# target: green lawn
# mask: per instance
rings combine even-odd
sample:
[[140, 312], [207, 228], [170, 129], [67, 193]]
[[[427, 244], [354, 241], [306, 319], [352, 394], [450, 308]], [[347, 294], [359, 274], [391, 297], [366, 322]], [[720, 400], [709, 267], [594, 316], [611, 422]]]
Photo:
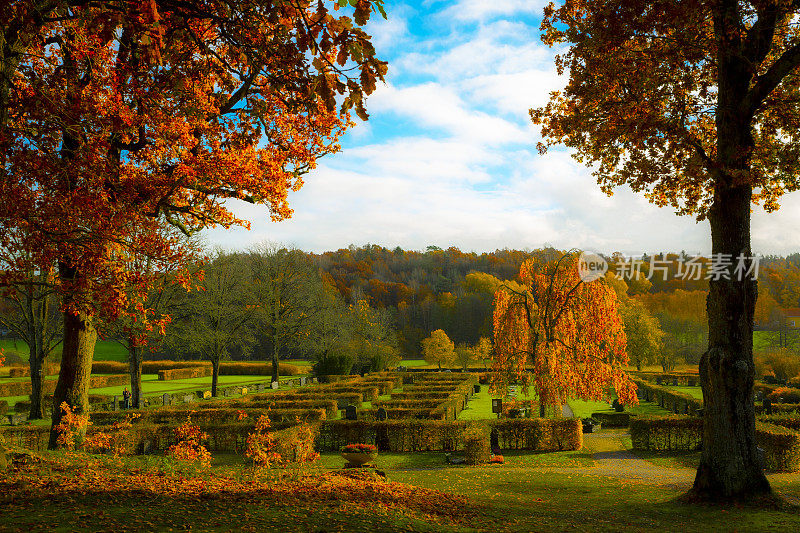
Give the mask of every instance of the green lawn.
[[[95, 349], [94, 360], [99, 361], [127, 361], [127, 351], [121, 344], [115, 341], [103, 340], [98, 340]], [[21, 358], [24, 362], [28, 362], [29, 354], [27, 344], [21, 341], [0, 340], [0, 347], [8, 354], [15, 354]], [[53, 357], [60, 360], [61, 354], [61, 346], [59, 345], [54, 350]]]
[[[610, 406], [609, 402], [601, 401], [586, 401], [578, 399], [569, 399], [567, 402], [576, 417], [581, 418], [586, 418], [590, 417], [592, 413], [600, 412], [605, 413], [615, 413], [614, 409]], [[647, 415], [667, 415], [671, 413], [653, 402], [640, 402], [637, 406], [625, 406], [625, 412], [638, 416]]]

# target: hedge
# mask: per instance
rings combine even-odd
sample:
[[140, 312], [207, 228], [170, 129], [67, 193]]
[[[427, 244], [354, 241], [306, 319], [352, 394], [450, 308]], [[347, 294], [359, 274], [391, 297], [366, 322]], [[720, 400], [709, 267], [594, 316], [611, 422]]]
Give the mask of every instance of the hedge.
[[173, 380], [194, 378], [211, 376], [213, 372], [212, 367], [202, 367], [180, 368], [168, 370], [159, 370], [157, 373], [159, 381], [166, 381]]
[[633, 449], [658, 451], [667, 450], [695, 450], [700, 449], [702, 437], [703, 418], [673, 415], [658, 417], [639, 417], [630, 420], [630, 431]]
[[393, 396], [391, 400], [379, 400], [372, 403], [372, 407], [375, 408], [382, 407], [386, 409], [395, 409], [399, 408], [404, 409], [432, 409], [437, 407], [447, 398], [439, 399], [415, 400], [395, 400]]
[[213, 408], [234, 409], [252, 409], [256, 408], [280, 410], [291, 409], [324, 409], [327, 417], [335, 416], [338, 412], [338, 406], [336, 400], [331, 400], [315, 399], [311, 400], [297, 399], [270, 399], [266, 400], [235, 400], [215, 402], [207, 402], [203, 404], [204, 407]]
[[772, 403], [784, 403], [795, 404], [800, 403], [800, 389], [787, 387], [778, 387], [766, 396]]
[[[366, 421], [327, 420], [321, 423], [317, 446], [319, 451], [336, 451], [345, 444], [359, 443], [376, 444], [382, 451], [405, 452], [428, 451], [455, 451], [463, 448], [460, 437], [468, 421], [390, 420], [376, 422]], [[577, 450], [582, 447], [582, 425], [578, 419], [513, 419], [487, 421], [488, 426], [498, 430], [501, 449], [525, 449], [538, 451]]]
[[699, 375], [698, 371], [688, 371], [686, 372], [634, 372], [635, 376], [655, 383], [658, 385], [700, 386]]
[[[775, 403], [771, 405], [772, 412], [777, 415], [782, 414], [800, 413], [800, 403]], [[755, 411], [756, 415], [765, 415], [765, 410], [762, 402], [757, 402], [755, 405]]]
[[791, 472], [800, 470], [800, 436], [796, 431], [773, 424], [762, 422], [756, 422], [756, 429], [757, 444], [764, 450], [765, 468], [772, 471], [781, 472]]
[[[224, 361], [220, 363], [220, 375], [249, 375], [272, 376], [272, 365], [270, 361], [262, 362], [250, 362], [228, 361]], [[282, 376], [291, 376], [305, 373], [300, 367], [286, 363], [278, 363], [278, 374]]]
[[[11, 365], [9, 368], [9, 377], [13, 378], [20, 377], [29, 377], [31, 374], [31, 370], [29, 365]], [[49, 376], [58, 375], [60, 370], [60, 363], [45, 362], [42, 367], [43, 373], [44, 375]]]
[[633, 382], [637, 385], [639, 397], [651, 402], [656, 403], [668, 410], [676, 414], [681, 414], [696, 415], [698, 410], [703, 408], [703, 404], [702, 400], [697, 399], [690, 395], [661, 386], [653, 384], [644, 380], [636, 378], [632, 378]]
[[449, 397], [451, 393], [445, 392], [412, 392], [412, 388], [409, 388], [407, 393], [406, 389], [402, 392], [396, 392], [391, 395], [392, 400], [397, 400], [401, 401], [406, 400], [427, 400], [431, 399], [436, 400], [443, 400]]
[[9, 405], [7, 401], [2, 400], [1, 402], [0, 400], [0, 416], [4, 415], [8, 412], [9, 408]]
[[185, 422], [189, 414], [193, 423], [207, 423], [212, 424], [237, 423], [241, 421], [239, 417], [241, 413], [248, 415], [246, 419], [256, 420], [260, 415], [267, 415], [273, 424], [293, 424], [298, 418], [302, 421], [315, 421], [325, 419], [325, 409], [319, 409], [232, 409], [201, 409], [193, 410], [185, 409], [164, 409], [137, 411], [136, 410], [92, 412], [90, 418], [92, 423], [98, 425], [107, 425], [124, 420], [128, 414], [135, 412], [141, 415], [134, 424], [173, 424], [178, 425]]
[[[272, 374], [271, 362], [267, 361], [256, 362], [252, 361], [221, 361], [219, 371], [221, 375], [259, 375], [268, 376]], [[142, 373], [149, 374], [156, 374], [160, 371], [202, 367], [211, 367], [211, 361], [180, 361], [160, 360], [158, 361], [143, 361], [142, 366]], [[92, 374], [111, 374], [129, 372], [129, 363], [109, 361], [100, 361], [92, 363]], [[286, 376], [302, 374], [300, 367], [286, 363], [279, 363], [278, 368], [279, 375]]]
[[[409, 419], [430, 420], [444, 420], [443, 415], [436, 416], [432, 414], [432, 409], [398, 408], [385, 408], [388, 420], [405, 420]], [[365, 409], [361, 410], [357, 410], [357, 416], [359, 420], [364, 420], [373, 421], [377, 420], [377, 409]]]
[[[90, 381], [90, 388], [97, 388], [126, 385], [131, 381], [129, 375], [102, 375], [100, 376], [91, 376]], [[31, 392], [31, 383], [28, 379], [24, 381], [10, 382], [0, 383], [0, 397], [17, 396], [29, 395]], [[55, 390], [58, 379], [46, 379], [42, 381], [42, 386], [45, 394], [52, 394]]]
[[[108, 395], [89, 394], [88, 397], [89, 404], [93, 406], [100, 404], [106, 403], [112, 400], [113, 396]], [[25, 412], [30, 410], [31, 403], [30, 400], [21, 400], [16, 403], [14, 408], [17, 413]], [[48, 413], [52, 412], [53, 396], [50, 394], [45, 396], [43, 405], [44, 411]]]

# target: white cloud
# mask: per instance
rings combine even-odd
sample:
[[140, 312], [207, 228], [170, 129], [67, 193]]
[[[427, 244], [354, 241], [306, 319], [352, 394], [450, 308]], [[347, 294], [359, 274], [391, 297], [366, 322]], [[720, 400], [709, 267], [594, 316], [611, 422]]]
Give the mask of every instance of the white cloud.
[[453, 4], [441, 12], [442, 17], [451, 18], [462, 21], [482, 21], [496, 17], [512, 15], [521, 13], [532, 14], [542, 14], [544, 6], [549, 2], [538, 0], [460, 0], [456, 2], [447, 2]]
[[489, 144], [516, 142], [534, 142], [530, 132], [508, 121], [474, 108], [468, 109], [460, 97], [453, 89], [437, 83], [426, 83], [404, 88], [398, 88], [392, 85], [380, 86], [371, 97], [368, 106], [373, 113], [391, 113], [407, 117], [419, 124], [435, 130], [443, 130], [454, 137], [472, 139]]

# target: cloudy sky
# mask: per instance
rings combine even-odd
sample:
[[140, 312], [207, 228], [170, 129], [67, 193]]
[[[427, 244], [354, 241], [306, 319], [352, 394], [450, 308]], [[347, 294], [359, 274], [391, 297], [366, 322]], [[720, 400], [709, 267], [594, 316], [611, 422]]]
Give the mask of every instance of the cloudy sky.
[[[322, 159], [317, 169], [306, 177], [302, 190], [290, 196], [293, 219], [272, 223], [265, 208], [234, 204], [234, 211], [252, 221], [252, 229], [214, 230], [205, 234], [208, 243], [236, 250], [267, 240], [318, 252], [367, 243], [422, 251], [429, 245], [479, 252], [505, 248], [536, 248], [544, 245], [631, 254], [682, 251], [707, 254], [710, 250], [709, 226], [675, 214], [669, 209], [658, 209], [625, 187], [609, 198], [599, 190], [589, 170], [575, 162], [566, 150], [552, 150], [542, 157], [536, 151], [538, 132], [528, 119], [528, 108], [544, 105], [550, 92], [566, 84], [553, 69], [554, 51], [540, 43], [538, 29], [544, 0], [428, 0], [420, 2], [387, 2], [388, 20], [377, 19], [368, 26], [380, 58], [390, 61], [387, 82], [368, 99], [369, 122], [359, 124], [344, 137], [342, 152]], [[759, 254], [800, 252], [800, 193], [785, 197], [781, 211], [768, 215], [756, 207], [753, 223], [753, 250]]]

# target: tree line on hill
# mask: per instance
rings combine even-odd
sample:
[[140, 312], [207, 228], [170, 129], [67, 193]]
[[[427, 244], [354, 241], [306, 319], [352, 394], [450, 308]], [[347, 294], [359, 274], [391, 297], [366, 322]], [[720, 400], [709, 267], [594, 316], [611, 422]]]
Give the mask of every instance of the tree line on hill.
[[[242, 253], [213, 252], [207, 260], [194, 263], [187, 270], [164, 272], [149, 291], [146, 301], [136, 303], [148, 320], [127, 317], [98, 325], [103, 336], [121, 341], [129, 353], [134, 404], [139, 404], [141, 375], [139, 368], [143, 358], [206, 359], [212, 362], [214, 390], [221, 359], [271, 360], [273, 379], [277, 380], [277, 363], [282, 358], [314, 359], [317, 373], [332, 374], [384, 369], [406, 358], [426, 357], [434, 364], [488, 363], [494, 331], [492, 321], [495, 294], [501, 283], [516, 280], [522, 262], [537, 252], [506, 250], [478, 254], [431, 246], [423, 252], [369, 245], [316, 254], [265, 244]], [[706, 279], [680, 279], [680, 254], [640, 258], [639, 271], [621, 279], [612, 273], [624, 271], [625, 257], [617, 253], [606, 257], [610, 266], [606, 277], [617, 294], [631, 363], [636, 366], [656, 364], [669, 371], [681, 362], [696, 363], [707, 346]], [[768, 344], [757, 357], [763, 367], [785, 373], [785, 361], [795, 355], [797, 332], [786, 325], [784, 309], [800, 305], [800, 253], [783, 258], [771, 256], [762, 260], [756, 322]], [[25, 290], [5, 294], [0, 311], [0, 322], [16, 337], [28, 343], [34, 396], [41, 397], [40, 368], [60, 340], [59, 303], [47, 287], [46, 274], [39, 272]], [[451, 343], [453, 347], [435, 354], [430, 345]], [[666, 274], [651, 272], [651, 265], [668, 265]]]

